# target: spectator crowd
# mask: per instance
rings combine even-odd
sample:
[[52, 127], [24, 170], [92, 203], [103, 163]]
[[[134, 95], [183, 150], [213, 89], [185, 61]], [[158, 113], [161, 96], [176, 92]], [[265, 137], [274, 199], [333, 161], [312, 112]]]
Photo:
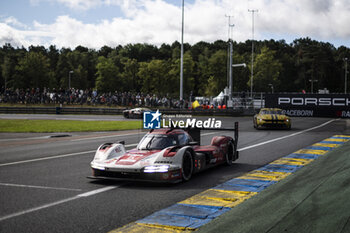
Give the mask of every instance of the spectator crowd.
[[180, 101], [176, 99], [165, 96], [160, 97], [154, 94], [150, 94], [126, 92], [119, 92], [99, 93], [95, 90], [89, 89], [83, 90], [71, 88], [72, 89], [55, 89], [43, 88], [42, 90], [38, 88], [16, 89], [6, 89], [2, 88], [0, 94], [0, 103], [21, 104], [56, 104], [79, 105], [92, 105], [121, 106], [137, 106], [154, 107], [183, 108], [187, 108], [189, 103], [186, 101]]

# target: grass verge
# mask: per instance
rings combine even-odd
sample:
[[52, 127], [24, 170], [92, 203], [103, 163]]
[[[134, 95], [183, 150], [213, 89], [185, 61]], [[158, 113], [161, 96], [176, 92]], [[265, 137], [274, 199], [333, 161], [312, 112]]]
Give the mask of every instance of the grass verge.
[[142, 123], [139, 121], [85, 121], [63, 120], [29, 120], [7, 119], [0, 119], [0, 132], [63, 132], [72, 132], [95, 131], [108, 131], [125, 130], [138, 129], [142, 127]]

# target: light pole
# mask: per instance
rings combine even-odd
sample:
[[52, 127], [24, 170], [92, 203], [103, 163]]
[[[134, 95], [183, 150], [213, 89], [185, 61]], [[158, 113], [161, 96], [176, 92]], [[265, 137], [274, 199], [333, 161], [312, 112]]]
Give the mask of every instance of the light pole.
[[[232, 91], [233, 87], [232, 72], [232, 67], [246, 67], [246, 63], [232, 64], [232, 59], [229, 60], [231, 61], [230, 70], [231, 71], [230, 74], [231, 74], [230, 79], [229, 94], [229, 100], [231, 104], [230, 108], [231, 106], [232, 108]], [[227, 104], [228, 106], [229, 108], [229, 104]]]
[[183, 100], [183, 42], [184, 26], [184, 0], [182, 0], [182, 24], [181, 41], [181, 52], [180, 69], [180, 101]]
[[342, 60], [344, 60], [345, 66], [345, 81], [344, 92], [346, 95], [347, 91], [347, 72], [348, 74], [347, 69], [347, 64], [348, 58], [346, 57]]
[[229, 100], [232, 100], [232, 50], [233, 50], [232, 46], [232, 42], [230, 39], [230, 61], [229, 65], [230, 63], [229, 76]]
[[318, 82], [318, 80], [310, 79], [309, 80], [311, 83], [311, 93], [313, 93], [313, 84], [314, 82]]
[[273, 84], [269, 84], [267, 85], [271, 87], [271, 92], [274, 93], [274, 89]]
[[[230, 47], [230, 50], [229, 48], [230, 53], [229, 60], [229, 69], [230, 67], [229, 72], [229, 99], [231, 102], [232, 98], [232, 88], [233, 84], [232, 77], [232, 54], [233, 48], [232, 39], [229, 39], [230, 45], [229, 43]], [[234, 26], [234, 24], [229, 24], [229, 26], [230, 28]]]
[[259, 11], [256, 9], [251, 10], [247, 9], [249, 10], [247, 11], [252, 13], [252, 55], [251, 60], [252, 58], [251, 65], [251, 89], [250, 94], [251, 92], [251, 98], [253, 98], [252, 94], [253, 92], [253, 85], [254, 69], [253, 63], [254, 61], [254, 13]]
[[75, 73], [73, 72], [75, 71], [69, 71], [69, 89], [71, 89], [71, 74]]
[[231, 28], [235, 25], [233, 24], [231, 24], [231, 17], [234, 17], [230, 15], [225, 15], [225, 17], [228, 17], [228, 40], [229, 44], [228, 49], [228, 60], [227, 81], [227, 85], [229, 88], [229, 92], [233, 93], [232, 92], [231, 88], [230, 90], [232, 75], [232, 71], [231, 67], [232, 63], [232, 49], [231, 30], [232, 32]]

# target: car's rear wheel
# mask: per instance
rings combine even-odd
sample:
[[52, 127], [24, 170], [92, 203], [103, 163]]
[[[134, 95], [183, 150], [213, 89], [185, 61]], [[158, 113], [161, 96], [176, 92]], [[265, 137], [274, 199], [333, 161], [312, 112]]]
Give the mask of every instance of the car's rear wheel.
[[226, 164], [230, 166], [231, 164], [232, 166], [233, 156], [233, 147], [234, 149], [232, 142], [229, 142], [228, 145], [227, 152], [225, 156], [226, 162]]
[[184, 181], [187, 181], [191, 179], [193, 171], [193, 159], [190, 151], [186, 150], [183, 156], [182, 167], [182, 177]]

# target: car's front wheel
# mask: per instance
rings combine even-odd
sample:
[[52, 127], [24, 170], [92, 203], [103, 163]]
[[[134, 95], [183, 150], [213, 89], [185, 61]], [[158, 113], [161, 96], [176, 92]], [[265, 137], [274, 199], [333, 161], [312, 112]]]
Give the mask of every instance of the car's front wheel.
[[186, 150], [183, 156], [182, 167], [182, 177], [184, 181], [189, 181], [191, 179], [193, 171], [193, 159], [190, 151]]

